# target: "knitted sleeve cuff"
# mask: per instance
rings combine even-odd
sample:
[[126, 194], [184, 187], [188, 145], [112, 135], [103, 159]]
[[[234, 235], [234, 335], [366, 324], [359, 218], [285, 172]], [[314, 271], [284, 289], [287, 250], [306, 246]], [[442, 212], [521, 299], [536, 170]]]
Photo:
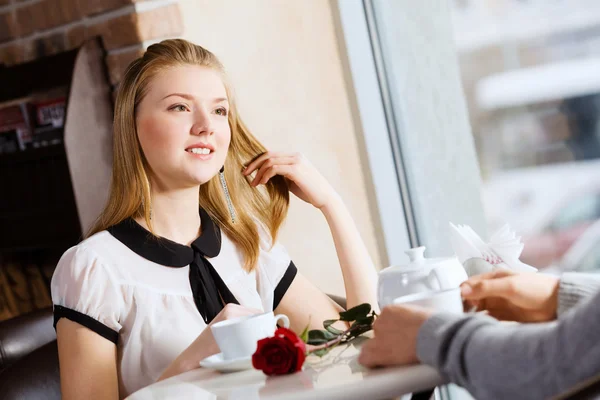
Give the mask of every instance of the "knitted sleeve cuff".
[[600, 274], [565, 273], [561, 277], [559, 288], [557, 313], [559, 317], [564, 313], [576, 305], [581, 301], [590, 297], [600, 289]]

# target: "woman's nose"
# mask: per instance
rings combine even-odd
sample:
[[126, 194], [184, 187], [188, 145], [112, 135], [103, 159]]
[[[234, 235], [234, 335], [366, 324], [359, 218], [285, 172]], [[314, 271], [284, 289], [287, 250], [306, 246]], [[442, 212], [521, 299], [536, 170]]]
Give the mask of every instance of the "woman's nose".
[[208, 134], [212, 134], [213, 132], [212, 122], [210, 116], [206, 115], [207, 114], [202, 113], [202, 115], [198, 115], [195, 119], [194, 125], [192, 127], [192, 134], [197, 135]]

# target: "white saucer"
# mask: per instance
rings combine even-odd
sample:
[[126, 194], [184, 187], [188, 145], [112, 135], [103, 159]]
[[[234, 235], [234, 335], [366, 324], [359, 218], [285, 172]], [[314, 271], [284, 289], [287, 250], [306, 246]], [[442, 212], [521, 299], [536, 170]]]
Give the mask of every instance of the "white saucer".
[[224, 360], [222, 353], [218, 353], [218, 354], [211, 356], [200, 361], [200, 366], [206, 368], [214, 369], [223, 372], [233, 372], [245, 370], [253, 368], [252, 363], [252, 356], [228, 360]]

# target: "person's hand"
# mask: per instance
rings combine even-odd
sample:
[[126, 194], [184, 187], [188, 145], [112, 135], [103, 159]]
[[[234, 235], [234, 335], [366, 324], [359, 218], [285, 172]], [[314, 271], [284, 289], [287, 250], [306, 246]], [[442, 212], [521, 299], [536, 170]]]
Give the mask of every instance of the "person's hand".
[[196, 341], [201, 343], [203, 348], [210, 349], [212, 353], [208, 355], [217, 354], [220, 351], [212, 333], [211, 326], [221, 321], [252, 315], [263, 313], [264, 312], [258, 309], [250, 308], [235, 304], [229, 303], [224, 306], [224, 307], [215, 317], [204, 330], [196, 340]]
[[235, 304], [230, 303], [225, 305], [223, 309], [218, 313], [208, 326], [211, 326], [218, 322], [226, 320], [245, 316], [259, 314], [264, 312], [258, 309], [250, 308]]
[[359, 363], [367, 367], [402, 365], [418, 363], [416, 352], [417, 338], [419, 330], [425, 321], [433, 314], [433, 310], [415, 306], [393, 305], [384, 308], [373, 324], [374, 338], [364, 344], [358, 359]]
[[486, 311], [492, 316], [500, 320], [523, 322], [542, 322], [556, 319], [557, 313], [559, 278], [539, 273], [516, 273], [509, 270], [499, 270], [473, 277], [461, 284], [461, 293], [467, 307], [476, 306], [478, 311]]
[[218, 322], [234, 318], [262, 313], [263, 311], [256, 309], [249, 308], [234, 304], [227, 304], [223, 309], [188, 347], [165, 369], [158, 380], [162, 380], [200, 367], [198, 362], [221, 351], [220, 350], [209, 327]]
[[336, 193], [328, 182], [302, 154], [298, 153], [288, 153], [266, 152], [254, 160], [244, 169], [243, 173], [246, 177], [256, 171], [256, 175], [251, 182], [251, 186], [265, 185], [274, 175], [280, 175], [286, 178], [291, 192], [302, 200], [320, 209], [336, 198]]

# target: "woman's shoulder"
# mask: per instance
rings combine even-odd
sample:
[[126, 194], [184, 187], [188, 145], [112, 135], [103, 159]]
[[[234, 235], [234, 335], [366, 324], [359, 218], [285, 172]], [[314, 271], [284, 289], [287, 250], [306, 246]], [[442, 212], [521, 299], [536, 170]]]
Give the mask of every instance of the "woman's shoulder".
[[57, 270], [66, 268], [77, 271], [99, 269], [97, 268], [110, 269], [114, 265], [116, 260], [122, 259], [124, 254], [123, 247], [118, 240], [107, 231], [100, 231], [73, 246], [64, 252], [57, 266]]
[[67, 250], [62, 256], [53, 274], [51, 282], [51, 296], [55, 314], [55, 321], [63, 317], [70, 319], [83, 325], [116, 343], [121, 326], [119, 321], [125, 307], [125, 302], [121, 276], [116, 273], [110, 262], [106, 262], [105, 254], [110, 254], [111, 243], [108, 232], [102, 231], [88, 238]]

